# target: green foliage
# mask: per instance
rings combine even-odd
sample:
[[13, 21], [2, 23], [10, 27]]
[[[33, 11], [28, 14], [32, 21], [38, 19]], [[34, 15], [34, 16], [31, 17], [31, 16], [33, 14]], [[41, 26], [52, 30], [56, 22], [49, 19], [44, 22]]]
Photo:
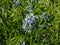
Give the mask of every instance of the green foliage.
[[[18, 1], [14, 0], [16, 1], [12, 0], [0, 0], [0, 45], [22, 45], [25, 41], [25, 45], [59, 45], [60, 43], [60, 0], [33, 0], [33, 1], [31, 4], [30, 0], [16, 0]], [[24, 31], [24, 29], [22, 27], [23, 23], [22, 22], [25, 18], [27, 14], [32, 13], [27, 10], [28, 8], [28, 6], [32, 6], [34, 8], [32, 12], [34, 15], [38, 16], [39, 20], [37, 25], [40, 27], [36, 30], [32, 29], [33, 30], [29, 33]], [[50, 13], [50, 18], [49, 16], [47, 20], [46, 20], [42, 18], [41, 17], [44, 12], [45, 14], [43, 15], [49, 15]]]

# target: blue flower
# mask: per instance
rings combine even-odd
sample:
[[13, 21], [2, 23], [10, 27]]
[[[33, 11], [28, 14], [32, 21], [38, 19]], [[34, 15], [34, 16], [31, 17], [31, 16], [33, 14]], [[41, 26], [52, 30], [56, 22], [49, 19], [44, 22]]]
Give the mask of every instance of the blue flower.
[[44, 13], [40, 16], [40, 17], [45, 20], [49, 20], [50, 14]]
[[45, 19], [47, 17], [45, 15], [41, 15], [41, 18]]
[[34, 8], [31, 3], [30, 5], [26, 6], [26, 8], [28, 12], [32, 12], [34, 9]]

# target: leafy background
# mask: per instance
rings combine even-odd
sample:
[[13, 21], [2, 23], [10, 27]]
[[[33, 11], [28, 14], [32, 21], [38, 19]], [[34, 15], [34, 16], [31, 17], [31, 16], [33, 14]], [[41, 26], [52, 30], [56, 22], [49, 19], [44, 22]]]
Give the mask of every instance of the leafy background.
[[[27, 5], [28, 7], [31, 3], [30, 0], [0, 0], [0, 45], [60, 45], [60, 0], [33, 0], [33, 4], [32, 4], [34, 7], [33, 14], [37, 15], [39, 18], [38, 26], [41, 25], [45, 24], [46, 27], [40, 27], [36, 30], [33, 29], [33, 31], [29, 33], [27, 32], [26, 34], [23, 28], [22, 27], [23, 22], [22, 24], [22, 22], [24, 18], [25, 18], [27, 14], [29, 14], [28, 10], [27, 9]], [[39, 17], [44, 13], [46, 13], [51, 15], [50, 20], [45, 22], [44, 20]], [[49, 26], [47, 25], [49, 23], [54, 25]]]

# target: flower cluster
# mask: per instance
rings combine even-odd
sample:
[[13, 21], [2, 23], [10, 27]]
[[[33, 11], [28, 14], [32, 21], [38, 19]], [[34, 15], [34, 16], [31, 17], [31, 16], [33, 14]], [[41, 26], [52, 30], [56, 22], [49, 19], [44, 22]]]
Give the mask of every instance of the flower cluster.
[[38, 17], [36, 16], [32, 13], [30, 13], [30, 14], [26, 16], [26, 17], [23, 21], [23, 23], [22, 28], [28, 32], [31, 32], [32, 27], [34, 27], [36, 30], [37, 26], [37, 23]]

